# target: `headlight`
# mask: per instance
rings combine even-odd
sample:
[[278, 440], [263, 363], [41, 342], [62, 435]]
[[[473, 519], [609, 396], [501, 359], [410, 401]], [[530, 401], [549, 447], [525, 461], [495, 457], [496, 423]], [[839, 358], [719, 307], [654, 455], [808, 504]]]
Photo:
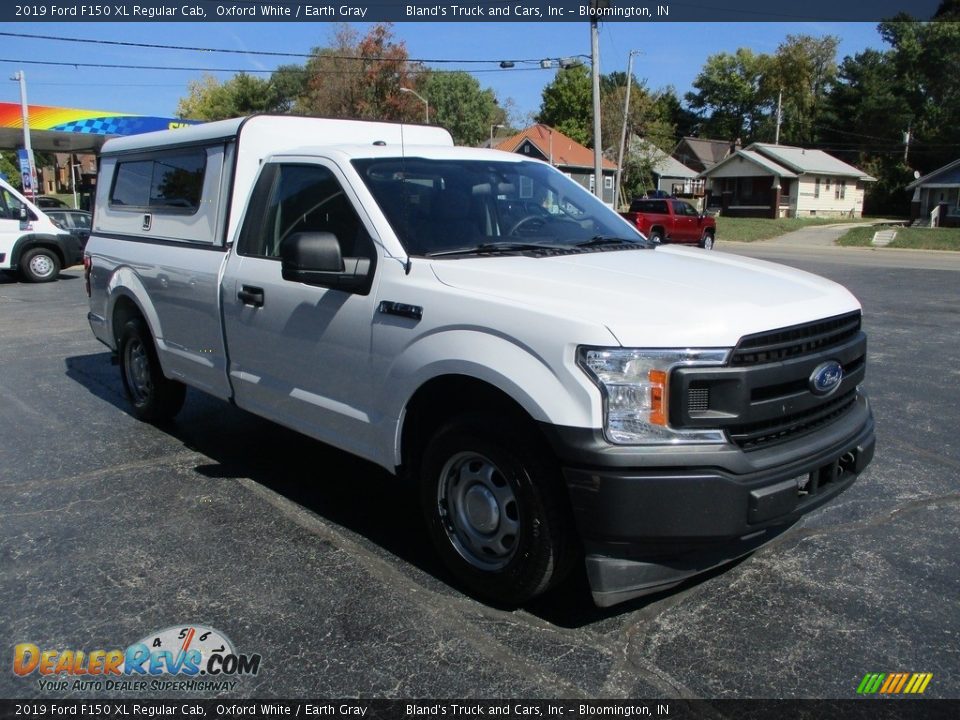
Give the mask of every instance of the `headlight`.
[[610, 442], [623, 445], [642, 444], [703, 443], [725, 442], [726, 438], [721, 430], [674, 430], [669, 425], [669, 381], [672, 368], [683, 365], [723, 365], [730, 351], [726, 349], [677, 349], [651, 350], [641, 349], [580, 347], [578, 362], [600, 389], [604, 399], [604, 434]]

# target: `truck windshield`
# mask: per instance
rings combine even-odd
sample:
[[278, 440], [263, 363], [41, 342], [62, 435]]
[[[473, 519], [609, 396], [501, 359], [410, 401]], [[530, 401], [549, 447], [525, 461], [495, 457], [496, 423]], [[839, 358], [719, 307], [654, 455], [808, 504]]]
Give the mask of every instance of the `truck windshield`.
[[543, 249], [600, 248], [622, 240], [624, 245], [646, 245], [643, 237], [583, 187], [547, 165], [527, 161], [510, 162], [434, 159], [408, 157], [354, 160], [353, 164], [379, 205], [408, 253], [415, 256], [455, 255], [460, 251], [502, 249], [518, 252]]

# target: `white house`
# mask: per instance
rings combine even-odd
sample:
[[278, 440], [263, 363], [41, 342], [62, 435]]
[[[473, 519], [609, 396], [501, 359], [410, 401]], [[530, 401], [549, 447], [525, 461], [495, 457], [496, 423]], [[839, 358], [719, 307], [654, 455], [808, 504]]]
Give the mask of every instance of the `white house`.
[[860, 217], [862, 213], [865, 184], [876, 180], [861, 170], [819, 150], [761, 143], [754, 143], [745, 148], [737, 149], [720, 162], [699, 174], [706, 181], [710, 207], [718, 207], [723, 215], [745, 217]]

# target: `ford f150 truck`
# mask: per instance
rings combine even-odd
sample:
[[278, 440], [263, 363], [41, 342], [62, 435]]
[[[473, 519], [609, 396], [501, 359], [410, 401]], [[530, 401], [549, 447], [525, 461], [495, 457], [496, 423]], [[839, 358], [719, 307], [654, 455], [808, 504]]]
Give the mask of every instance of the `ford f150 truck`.
[[[675, 585], [687, 577], [750, 552], [847, 488], [873, 458], [874, 424], [863, 388], [866, 348], [859, 302], [840, 285], [797, 270], [743, 258], [651, 243], [579, 185], [545, 163], [502, 152], [454, 147], [447, 132], [434, 127], [293, 117], [257, 116], [107, 141], [102, 151], [94, 227], [84, 257], [91, 329], [118, 357], [122, 381], [136, 417], [157, 422], [178, 413], [186, 384], [414, 480], [432, 541], [458, 581], [476, 595], [498, 604], [519, 604], [555, 586], [574, 565], [584, 562], [595, 602], [604, 606]], [[302, 457], [306, 482], [324, 482], [324, 469]]]
[[716, 237], [716, 222], [714, 218], [700, 213], [688, 202], [671, 198], [642, 198], [633, 200], [628, 211], [620, 214], [630, 222], [653, 243], [658, 244], [666, 242], [688, 244], [696, 244], [705, 249], [713, 249]]

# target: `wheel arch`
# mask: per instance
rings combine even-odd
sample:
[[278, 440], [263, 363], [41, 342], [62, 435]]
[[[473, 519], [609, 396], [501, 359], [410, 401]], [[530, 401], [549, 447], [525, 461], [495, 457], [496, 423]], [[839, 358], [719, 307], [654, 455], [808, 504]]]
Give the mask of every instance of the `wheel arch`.
[[114, 350], [119, 350], [119, 339], [124, 323], [135, 317], [144, 318], [158, 351], [162, 366], [164, 354], [161, 350], [162, 334], [159, 318], [149, 301], [149, 295], [137, 275], [130, 268], [120, 267], [111, 275], [108, 285], [108, 301], [105, 315], [109, 334]]
[[[534, 418], [521, 404], [502, 389], [485, 380], [463, 374], [447, 374], [433, 377], [421, 385], [415, 392], [405, 406], [398, 433], [400, 468], [410, 471], [415, 470], [422, 451], [432, 435], [444, 424], [459, 415], [469, 412], [488, 412], [501, 413], [527, 425], [546, 443], [546, 439]], [[456, 405], [450, 402], [451, 397], [457, 399]]]
[[62, 267], [66, 267], [66, 254], [62, 245], [54, 235], [39, 233], [31, 233], [19, 237], [15, 243], [11, 252], [10, 265], [11, 270], [18, 269], [22, 255], [29, 250], [38, 247], [46, 248], [56, 253]]

